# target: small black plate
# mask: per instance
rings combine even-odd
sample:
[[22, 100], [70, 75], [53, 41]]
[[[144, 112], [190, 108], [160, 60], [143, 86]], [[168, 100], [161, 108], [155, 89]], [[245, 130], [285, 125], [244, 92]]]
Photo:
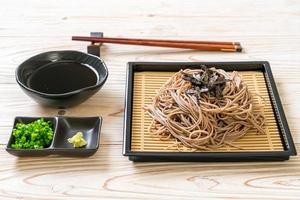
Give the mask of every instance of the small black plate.
[[[96, 152], [99, 148], [100, 130], [102, 122], [102, 117], [60, 117], [43, 117], [47, 121], [51, 121], [53, 125], [54, 135], [53, 139], [49, 147], [46, 147], [42, 149], [15, 149], [11, 148], [11, 144], [14, 142], [14, 138], [12, 134], [11, 135], [6, 148], [6, 151], [11, 154], [19, 157], [26, 156], [42, 156], [56, 154], [56, 155], [73, 156], [90, 156]], [[83, 133], [83, 138], [87, 141], [87, 145], [81, 148], [75, 148], [66, 140], [74, 135], [79, 131]], [[36, 120], [42, 118], [40, 117], [16, 117], [14, 121], [13, 129], [17, 123], [30, 123]]]

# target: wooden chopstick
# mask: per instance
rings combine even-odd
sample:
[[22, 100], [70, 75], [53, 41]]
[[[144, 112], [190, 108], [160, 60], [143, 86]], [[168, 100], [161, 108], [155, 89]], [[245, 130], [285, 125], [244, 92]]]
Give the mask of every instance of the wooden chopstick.
[[165, 47], [178, 48], [193, 49], [207, 51], [219, 51], [238, 52], [242, 51], [242, 47], [241, 47], [240, 43], [236, 42], [204, 41], [197, 41], [175, 40], [169, 40], [147, 39], [125, 38], [111, 38], [105, 37], [105, 38], [78, 36], [74, 36], [73, 35], [72, 40], [81, 41], [88, 41], [94, 43], [109, 43], [120, 44], [135, 45], [152, 46]]
[[[189, 43], [206, 44], [212, 44], [229, 45], [240, 45], [240, 43], [238, 42], [232, 42], [214, 41], [209, 41], [187, 40], [179, 40], [161, 39], [147, 39], [129, 38], [119, 38], [109, 37], [105, 37], [103, 38], [109, 39], [113, 39], [115, 40], [120, 39], [128, 41], [129, 40], [145, 41], [149, 41], [166, 42], [184, 43]], [[76, 38], [79, 36], [73, 36]], [[87, 37], [90, 38], [95, 38], [93, 37]], [[79, 37], [81, 37], [80, 35]]]

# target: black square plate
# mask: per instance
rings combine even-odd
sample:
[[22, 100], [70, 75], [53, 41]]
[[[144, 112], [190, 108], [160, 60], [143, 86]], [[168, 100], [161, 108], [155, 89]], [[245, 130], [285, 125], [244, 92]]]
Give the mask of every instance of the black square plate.
[[[54, 134], [53, 139], [49, 147], [41, 149], [15, 149], [11, 148], [11, 144], [14, 142], [14, 138], [12, 134], [11, 135], [6, 148], [6, 151], [13, 155], [18, 156], [42, 156], [54, 154], [68, 156], [89, 156], [93, 154], [98, 150], [99, 146], [100, 134], [100, 130], [102, 122], [102, 117], [64, 117], [60, 116], [58, 117], [43, 117], [47, 121], [51, 121], [53, 125]], [[66, 140], [74, 135], [79, 131], [83, 133], [83, 138], [87, 141], [87, 145], [81, 148], [75, 148]], [[13, 129], [17, 123], [23, 123], [27, 124], [41, 118], [41, 117], [16, 117], [14, 121]]]
[[[245, 62], [132, 62], [128, 63], [127, 73], [126, 94], [125, 109], [124, 132], [123, 155], [129, 157], [129, 160], [136, 161], [236, 161], [281, 160], [287, 160], [292, 155], [296, 155], [296, 151], [288, 125], [279, 96], [273, 77], [269, 63], [265, 61], [249, 61]], [[134, 72], [151, 71], [161, 71], [175, 72], [187, 68], [198, 68], [202, 65], [211, 66], [229, 71], [259, 71], [263, 73], [271, 101], [272, 107], [274, 111], [277, 124], [278, 124], [280, 137], [283, 145], [283, 151], [266, 151], [222, 152], [156, 152], [134, 151], [131, 150], [131, 140], [132, 118]]]

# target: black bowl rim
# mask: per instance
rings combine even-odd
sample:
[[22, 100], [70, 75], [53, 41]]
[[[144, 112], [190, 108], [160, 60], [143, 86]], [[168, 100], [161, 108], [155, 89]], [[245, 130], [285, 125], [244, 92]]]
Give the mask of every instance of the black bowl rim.
[[[58, 51], [49, 51], [38, 54], [31, 57], [27, 59], [20, 64], [18, 66], [15, 71], [15, 75], [17, 83], [22, 87], [27, 90], [41, 96], [48, 97], [62, 97], [74, 95], [80, 93], [84, 91], [91, 90], [101, 86], [105, 83], [108, 77], [108, 69], [105, 63], [101, 58], [91, 54], [82, 52], [81, 51], [71, 50], [60, 50]], [[44, 54], [53, 53], [63, 53], [61, 52], [68, 53], [74, 52], [84, 54], [88, 56], [93, 57], [101, 61], [106, 72], [106, 73], [102, 81], [100, 81], [95, 85], [72, 91], [71, 92], [56, 94], [51, 94], [40, 92], [36, 90], [34, 90], [28, 87], [19, 80], [19, 78], [18, 73], [22, 65], [29, 61], [30, 60], [34, 59], [34, 58]]]

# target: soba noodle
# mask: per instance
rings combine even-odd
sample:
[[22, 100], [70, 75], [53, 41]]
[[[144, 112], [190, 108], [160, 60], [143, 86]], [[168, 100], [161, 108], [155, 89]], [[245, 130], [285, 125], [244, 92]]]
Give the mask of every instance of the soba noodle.
[[[244, 136], [252, 128], [256, 129], [258, 134], [264, 134], [263, 127], [265, 120], [261, 110], [257, 106], [253, 104], [253, 98], [242, 78], [237, 72], [226, 72], [220, 69], [210, 68], [208, 69], [186, 69], [176, 73], [165, 83], [154, 98], [152, 105], [147, 105], [143, 108], [154, 119], [149, 127], [149, 133], [158, 137], [162, 140], [174, 140], [174, 144], [179, 148], [183, 145], [194, 150], [210, 150], [218, 148], [226, 144], [240, 148], [232, 144], [232, 142]], [[192, 82], [187, 80], [187, 77], [199, 77], [204, 76], [207, 70], [224, 79], [223, 84], [218, 88], [221, 96], [204, 88], [195, 90], [195, 86]]]

